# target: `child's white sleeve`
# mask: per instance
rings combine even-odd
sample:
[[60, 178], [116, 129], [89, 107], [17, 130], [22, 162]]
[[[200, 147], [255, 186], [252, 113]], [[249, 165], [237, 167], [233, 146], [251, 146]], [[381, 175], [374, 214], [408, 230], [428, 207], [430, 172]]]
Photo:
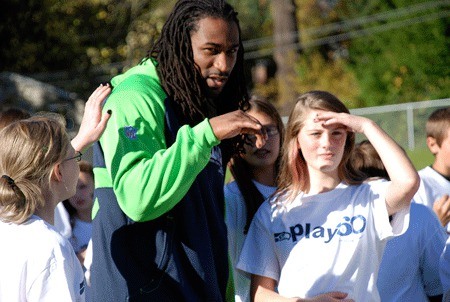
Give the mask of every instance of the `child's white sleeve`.
[[270, 220], [262, 216], [262, 206], [257, 212], [253, 219], [244, 243], [237, 266], [237, 268], [248, 273], [268, 277], [277, 281], [279, 280], [280, 272], [279, 264], [274, 247], [274, 238], [269, 228]]
[[386, 200], [386, 192], [387, 188], [390, 183], [389, 181], [382, 181], [378, 180], [370, 183], [373, 196], [374, 196], [372, 205], [373, 207], [373, 213], [376, 232], [377, 230], [378, 235], [381, 240], [388, 239], [392, 237], [401, 235], [406, 231], [409, 225], [410, 206], [404, 208], [393, 215], [391, 220], [387, 211]]

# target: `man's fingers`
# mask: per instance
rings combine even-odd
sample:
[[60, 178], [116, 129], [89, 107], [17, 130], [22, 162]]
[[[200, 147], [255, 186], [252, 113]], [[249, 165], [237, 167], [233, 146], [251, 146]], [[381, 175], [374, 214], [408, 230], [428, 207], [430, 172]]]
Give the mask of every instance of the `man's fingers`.
[[[232, 112], [212, 118], [209, 121], [214, 133], [219, 140], [221, 140], [234, 137], [240, 134], [251, 134], [258, 135], [262, 137], [262, 126], [257, 119], [250, 116], [241, 110], [236, 111]], [[258, 145], [263, 144], [261, 139], [258, 139]]]
[[255, 145], [258, 149], [262, 148], [266, 143], [267, 139], [267, 134], [265, 135], [259, 134], [254, 135], [256, 136], [256, 140]]

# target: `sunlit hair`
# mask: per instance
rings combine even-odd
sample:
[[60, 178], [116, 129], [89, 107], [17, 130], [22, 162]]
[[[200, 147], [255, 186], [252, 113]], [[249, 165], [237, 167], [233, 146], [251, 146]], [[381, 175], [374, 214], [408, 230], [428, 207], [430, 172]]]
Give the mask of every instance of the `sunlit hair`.
[[70, 141], [65, 129], [64, 120], [56, 115], [38, 116], [12, 123], [0, 131], [0, 175], [8, 175], [15, 183], [8, 182], [7, 178], [0, 178], [0, 220], [20, 224], [27, 220], [37, 209], [45, 205], [43, 190], [49, 187], [51, 175], [54, 165], [62, 161], [68, 153]]
[[[243, 231], [246, 234], [254, 215], [261, 204], [264, 200], [263, 196], [256, 187], [252, 181], [253, 177], [252, 169], [246, 161], [238, 154], [231, 158], [228, 166], [238, 186], [240, 191], [243, 196], [246, 207], [246, 224]], [[269, 102], [259, 97], [253, 96], [250, 101], [250, 109], [246, 112], [252, 111], [265, 114], [276, 124], [280, 138], [280, 152], [275, 164], [275, 173], [274, 177], [276, 178], [278, 174], [281, 157], [281, 151], [284, 134], [284, 126], [280, 115], [275, 107]]]
[[438, 146], [441, 147], [442, 142], [446, 138], [448, 131], [450, 127], [450, 106], [445, 108], [441, 108], [434, 111], [430, 116], [427, 121], [426, 126], [426, 133], [427, 137], [431, 137], [435, 139]]
[[[318, 110], [349, 113], [349, 111], [343, 103], [336, 97], [330, 93], [323, 91], [310, 91], [300, 96], [297, 101], [291, 113], [287, 124], [280, 170], [279, 184], [277, 192], [277, 196], [285, 198], [291, 202], [301, 191], [308, 192], [310, 188], [310, 180], [306, 162], [297, 144], [297, 137], [304, 124], [306, 118], [311, 110]], [[355, 134], [351, 132], [347, 132], [347, 136], [345, 144], [343, 157], [338, 167], [338, 175], [341, 180], [349, 184], [358, 183], [362, 182], [363, 176], [350, 165], [349, 158], [354, 147], [355, 139]]]
[[372, 178], [379, 177], [389, 180], [390, 178], [380, 157], [378, 153], [373, 146], [368, 140], [364, 140], [357, 144], [356, 143], [354, 150], [351, 154], [350, 160], [353, 167], [357, 170], [365, 174], [368, 178]]
[[174, 100], [176, 106], [175, 110], [180, 118], [185, 118], [188, 124], [195, 125], [208, 116], [208, 110], [205, 91], [206, 83], [202, 76], [200, 69], [194, 61], [191, 39], [191, 34], [198, 30], [198, 21], [207, 17], [219, 18], [237, 24], [239, 31], [239, 48], [235, 65], [221, 94], [214, 102], [217, 106], [217, 113], [220, 114], [248, 107], [248, 97], [244, 75], [244, 50], [242, 44], [239, 22], [237, 18], [237, 14], [231, 5], [222, 0], [180, 0], [176, 4], [163, 27], [160, 36], [147, 56], [155, 59], [158, 64], [157, 68], [163, 88], [170, 98]]

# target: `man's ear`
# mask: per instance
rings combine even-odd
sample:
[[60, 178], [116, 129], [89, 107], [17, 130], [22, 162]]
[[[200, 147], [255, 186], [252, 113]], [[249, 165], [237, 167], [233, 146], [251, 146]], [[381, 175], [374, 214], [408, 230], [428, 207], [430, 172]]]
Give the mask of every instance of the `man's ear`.
[[60, 164], [56, 164], [53, 168], [51, 175], [51, 179], [58, 182], [62, 181], [62, 175], [60, 167]]
[[426, 142], [429, 149], [432, 154], [435, 155], [438, 153], [440, 147], [439, 147], [435, 138], [429, 136], [428, 138], [427, 136]]

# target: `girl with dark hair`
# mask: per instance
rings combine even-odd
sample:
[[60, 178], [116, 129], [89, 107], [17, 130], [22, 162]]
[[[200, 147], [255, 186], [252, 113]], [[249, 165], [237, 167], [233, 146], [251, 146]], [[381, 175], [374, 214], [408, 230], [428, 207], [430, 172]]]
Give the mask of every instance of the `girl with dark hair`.
[[[288, 121], [280, 171], [279, 188], [272, 198], [260, 207], [253, 220], [242, 251], [237, 268], [251, 274], [251, 293], [255, 301], [381, 301], [376, 286], [376, 277], [386, 240], [402, 233], [408, 228], [409, 205], [419, 183], [417, 172], [404, 152], [377, 124], [367, 118], [351, 115], [343, 103], [332, 94], [321, 91], [311, 91], [299, 97]], [[354, 145], [355, 132], [364, 134], [378, 152], [390, 177], [391, 182], [375, 182], [361, 183], [364, 178], [349, 162]]]
[[83, 265], [87, 246], [92, 234], [92, 214], [94, 185], [94, 179], [93, 166], [88, 162], [83, 160], [79, 162], [80, 171], [75, 195], [68, 199], [63, 201], [64, 206], [69, 214], [72, 233], [69, 239], [81, 263]]
[[267, 136], [266, 144], [258, 150], [255, 145], [255, 136], [247, 135], [243, 153], [235, 155], [230, 161], [228, 166], [235, 180], [224, 186], [226, 213], [225, 217], [228, 233], [228, 249], [233, 271], [233, 275], [235, 294], [235, 301], [250, 301], [250, 275], [235, 269], [248, 229], [255, 213], [264, 200], [273, 194], [276, 189], [276, 180], [279, 170], [281, 148], [284, 132], [284, 126], [281, 118], [275, 107], [269, 102], [254, 96], [250, 101], [250, 108], [246, 113], [255, 118], [262, 124]]

